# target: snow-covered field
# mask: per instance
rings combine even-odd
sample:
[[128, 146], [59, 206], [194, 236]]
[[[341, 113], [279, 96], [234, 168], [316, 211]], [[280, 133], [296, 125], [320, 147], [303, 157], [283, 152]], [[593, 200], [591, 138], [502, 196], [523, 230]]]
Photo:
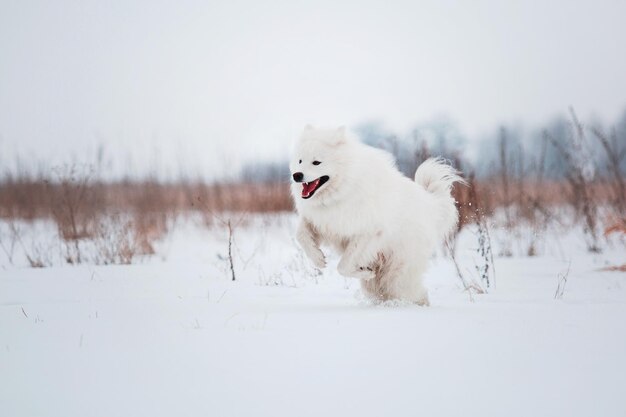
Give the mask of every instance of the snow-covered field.
[[[0, 417], [30, 416], [396, 416], [626, 416], [626, 273], [599, 271], [606, 265], [624, 262], [625, 245], [619, 242], [607, 244], [603, 254], [587, 254], [579, 232], [572, 230], [542, 238], [541, 257], [518, 256], [495, 259], [496, 285], [488, 294], [471, 296], [462, 289], [451, 260], [441, 255], [434, 257], [427, 277], [432, 307], [369, 304], [360, 295], [358, 282], [338, 276], [334, 257], [322, 273], [312, 268], [293, 242], [294, 217], [283, 216], [267, 218], [256, 217], [235, 231], [234, 260], [237, 280], [232, 283], [226, 255], [227, 243], [225, 230], [197, 227], [191, 222], [180, 222], [157, 248], [157, 256], [126, 266], [57, 266], [41, 269], [28, 268], [18, 253], [11, 265], [4, 253], [0, 259]], [[476, 238], [467, 228], [459, 238], [457, 257], [465, 274], [475, 276]], [[43, 236], [52, 228], [39, 224], [36, 238], [47, 248], [55, 241]], [[494, 245], [509, 238], [495, 230]], [[555, 298], [558, 282], [565, 286], [562, 298]]]

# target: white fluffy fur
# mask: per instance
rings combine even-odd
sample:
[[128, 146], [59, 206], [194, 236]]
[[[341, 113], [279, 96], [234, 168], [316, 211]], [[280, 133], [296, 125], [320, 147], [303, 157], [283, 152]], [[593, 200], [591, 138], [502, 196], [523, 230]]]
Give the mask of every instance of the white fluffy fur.
[[[453, 183], [461, 180], [454, 169], [439, 159], [428, 159], [416, 170], [414, 182], [404, 176], [397, 170], [390, 154], [361, 143], [346, 133], [344, 129], [321, 130], [307, 127], [296, 144], [290, 164], [291, 173], [302, 172], [307, 183], [327, 174], [331, 178], [308, 199], [301, 198], [302, 184], [294, 182], [291, 188], [296, 207], [301, 219], [297, 233], [297, 240], [307, 255], [318, 268], [325, 267], [325, 257], [319, 245], [331, 245], [341, 256], [337, 271], [344, 276], [361, 279], [363, 291], [374, 300], [387, 300], [396, 299], [428, 305], [428, 296], [422, 277], [435, 246], [445, 238], [457, 224], [458, 214], [450, 193]], [[321, 161], [319, 165], [313, 165], [312, 161]]]

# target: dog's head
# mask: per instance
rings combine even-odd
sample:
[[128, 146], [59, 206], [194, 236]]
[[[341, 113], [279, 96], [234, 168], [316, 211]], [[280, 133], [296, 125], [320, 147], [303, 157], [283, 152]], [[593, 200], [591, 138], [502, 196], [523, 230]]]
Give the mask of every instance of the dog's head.
[[332, 194], [336, 193], [337, 187], [345, 170], [345, 149], [348, 145], [350, 140], [346, 133], [345, 128], [331, 129], [318, 129], [307, 126], [295, 144], [290, 163], [290, 169], [292, 177], [292, 194], [297, 203], [308, 200], [319, 203], [329, 200]]

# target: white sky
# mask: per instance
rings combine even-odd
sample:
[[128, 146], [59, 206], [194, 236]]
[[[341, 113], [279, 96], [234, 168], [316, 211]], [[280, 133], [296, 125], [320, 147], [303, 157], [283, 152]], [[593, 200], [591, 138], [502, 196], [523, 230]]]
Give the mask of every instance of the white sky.
[[349, 126], [367, 120], [377, 119], [400, 131], [441, 114], [449, 115], [470, 138], [495, 129], [498, 123], [540, 124], [572, 104], [583, 118], [595, 115], [611, 122], [626, 108], [626, 1], [616, 1], [396, 1], [154, 1], [0, 1], [0, 163], [5, 163], [17, 152], [26, 161], [43, 160], [49, 165], [72, 159], [92, 161], [98, 143], [102, 143], [115, 171], [129, 169], [139, 172], [160, 161], [160, 167], [215, 173], [238, 166], [242, 159], [283, 157], [291, 140], [306, 123]]

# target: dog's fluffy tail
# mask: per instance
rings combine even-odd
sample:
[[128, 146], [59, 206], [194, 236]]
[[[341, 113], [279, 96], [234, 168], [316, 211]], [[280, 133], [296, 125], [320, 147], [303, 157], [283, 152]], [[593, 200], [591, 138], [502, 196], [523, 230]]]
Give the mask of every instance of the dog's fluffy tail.
[[458, 213], [455, 205], [455, 201], [451, 194], [452, 188], [455, 182], [466, 184], [466, 181], [460, 176], [458, 171], [451, 166], [442, 158], [429, 158], [418, 167], [415, 174], [415, 182], [422, 186], [436, 197], [438, 207], [439, 227], [445, 238], [452, 233], [458, 222]]

